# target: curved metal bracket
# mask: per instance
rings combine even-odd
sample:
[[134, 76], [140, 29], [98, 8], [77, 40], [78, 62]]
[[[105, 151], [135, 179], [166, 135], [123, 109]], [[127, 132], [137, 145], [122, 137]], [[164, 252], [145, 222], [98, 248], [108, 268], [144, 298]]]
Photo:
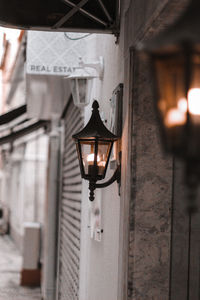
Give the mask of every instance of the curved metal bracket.
[[107, 182], [100, 184], [95, 184], [95, 187], [98, 188], [104, 188], [110, 185], [114, 182], [117, 181], [117, 183], [120, 183], [121, 177], [121, 167], [119, 164], [113, 175]]
[[119, 186], [119, 194], [120, 196], [120, 191], [121, 175], [121, 165], [118, 165], [118, 166], [113, 175], [107, 182], [100, 184], [98, 184], [95, 182], [90, 181], [89, 184], [90, 195], [89, 198], [90, 201], [94, 201], [94, 192], [96, 188], [104, 188], [110, 185], [116, 181], [117, 181], [117, 182]]
[[104, 68], [104, 61], [102, 56], [100, 56], [98, 61], [87, 63], [86, 64], [83, 60], [81, 56], [79, 59], [79, 67], [84, 68], [91, 68], [95, 69], [97, 74], [98, 74], [98, 75], [101, 80], [103, 78]]

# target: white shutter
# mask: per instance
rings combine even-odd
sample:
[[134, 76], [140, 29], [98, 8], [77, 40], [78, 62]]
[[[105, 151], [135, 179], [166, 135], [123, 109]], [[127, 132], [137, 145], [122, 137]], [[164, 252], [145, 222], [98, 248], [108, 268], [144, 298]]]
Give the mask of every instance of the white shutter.
[[78, 300], [79, 286], [79, 276], [80, 254], [80, 246], [81, 202], [81, 196], [82, 182], [80, 174], [80, 170], [74, 141], [72, 139], [72, 135], [78, 131], [83, 127], [83, 122], [80, 110], [74, 106], [73, 102], [71, 101], [64, 117], [65, 129], [65, 133], [64, 150], [62, 170], [62, 183], [61, 200], [59, 216], [60, 216], [59, 225], [59, 250], [58, 287], [58, 300]]

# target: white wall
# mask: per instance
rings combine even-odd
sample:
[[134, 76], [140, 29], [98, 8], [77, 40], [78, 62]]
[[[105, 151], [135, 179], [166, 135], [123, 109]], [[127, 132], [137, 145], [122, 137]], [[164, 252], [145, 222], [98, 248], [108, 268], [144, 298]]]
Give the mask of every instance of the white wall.
[[[29, 135], [29, 141], [21, 145], [16, 145], [11, 155], [10, 178], [10, 184], [11, 182], [9, 201], [11, 234], [19, 248], [22, 249], [22, 240], [24, 232], [23, 223], [26, 222], [37, 222], [44, 223], [46, 188], [47, 164], [48, 137], [43, 135], [36, 137], [39, 132]], [[7, 193], [5, 197], [9, 194]]]
[[[101, 218], [103, 231], [101, 243], [90, 238], [90, 230], [88, 227], [88, 212], [89, 208], [88, 191], [88, 182], [83, 181], [82, 217], [81, 254], [80, 283], [80, 300], [118, 300], [118, 279], [119, 239], [120, 209], [120, 198], [118, 195], [118, 187], [116, 183], [104, 189], [96, 191], [96, 197], [101, 198], [102, 212]], [[115, 37], [108, 35], [91, 35], [88, 39], [88, 62], [96, 60], [99, 56], [103, 56], [104, 60], [104, 76], [102, 81], [95, 79], [93, 83], [92, 98], [97, 99], [100, 105], [100, 110], [103, 114], [103, 118], [109, 122], [110, 104], [109, 100], [112, 96], [112, 92], [119, 83], [123, 82], [123, 60], [120, 51], [119, 46], [115, 44]], [[85, 122], [86, 124], [91, 114], [91, 107], [93, 100], [85, 110]], [[112, 177], [113, 171], [108, 169], [108, 173], [107, 178]]]

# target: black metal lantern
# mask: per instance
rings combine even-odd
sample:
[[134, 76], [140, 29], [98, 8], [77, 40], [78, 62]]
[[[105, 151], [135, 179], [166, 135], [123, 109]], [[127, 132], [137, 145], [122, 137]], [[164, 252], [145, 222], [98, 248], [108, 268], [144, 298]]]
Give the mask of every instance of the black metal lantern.
[[92, 115], [87, 125], [78, 133], [72, 136], [76, 143], [81, 173], [82, 178], [89, 180], [90, 196], [90, 200], [93, 201], [94, 199], [94, 192], [95, 188], [99, 188], [107, 186], [116, 180], [119, 180], [119, 166], [117, 169], [112, 178], [106, 183], [100, 184], [96, 184], [97, 181], [105, 178], [107, 168], [112, 148], [114, 142], [120, 138], [113, 134], [104, 126], [104, 125], [100, 117], [98, 107], [99, 109], [99, 105], [97, 101], [94, 101], [92, 107], [93, 108]]
[[200, 8], [200, 0], [192, 0], [185, 13], [173, 26], [156, 37], [139, 46], [140, 48], [148, 54], [151, 62], [151, 68], [154, 81], [154, 97], [156, 101], [156, 107], [158, 114], [165, 149], [178, 157], [182, 158], [187, 161], [187, 170], [190, 170], [188, 178], [194, 178], [191, 174], [199, 176], [198, 168], [194, 168], [194, 164], [200, 166], [200, 20], [199, 16]]

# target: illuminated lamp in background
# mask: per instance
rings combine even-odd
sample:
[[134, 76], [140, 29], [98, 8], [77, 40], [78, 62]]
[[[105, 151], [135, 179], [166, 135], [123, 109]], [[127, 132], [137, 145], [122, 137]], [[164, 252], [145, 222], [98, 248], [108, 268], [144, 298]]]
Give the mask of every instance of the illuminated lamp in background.
[[189, 207], [191, 212], [194, 207], [194, 195], [200, 180], [200, 17], [199, 19], [200, 4], [200, 0], [192, 0], [185, 12], [174, 25], [158, 35], [154, 38], [139, 45], [138, 48], [147, 54], [150, 64], [150, 68], [154, 82], [154, 97], [156, 105], [163, 143], [165, 149], [176, 157], [183, 159], [186, 165], [186, 182], [190, 188], [191, 194]]
[[120, 182], [120, 164], [116, 169], [111, 179], [106, 182], [101, 184], [97, 184], [96, 182], [105, 178], [106, 173], [112, 149], [113, 143], [119, 139], [116, 135], [112, 134], [104, 125], [100, 117], [98, 107], [99, 109], [99, 105], [97, 101], [94, 101], [92, 107], [93, 109], [91, 117], [87, 125], [78, 133], [73, 135], [73, 139], [75, 140], [76, 144], [79, 162], [81, 173], [81, 177], [89, 181], [90, 194], [89, 198], [92, 202], [94, 199], [94, 190], [97, 188], [103, 188], [108, 186], [115, 181]]

